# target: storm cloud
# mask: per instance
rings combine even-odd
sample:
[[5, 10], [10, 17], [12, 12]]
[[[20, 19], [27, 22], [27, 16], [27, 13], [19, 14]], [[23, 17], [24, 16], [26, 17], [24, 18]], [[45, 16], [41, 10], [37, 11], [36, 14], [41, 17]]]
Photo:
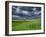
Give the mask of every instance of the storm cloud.
[[12, 6], [12, 19], [15, 20], [28, 20], [36, 18], [40, 18], [41, 16], [41, 7], [36, 7], [24, 6]]

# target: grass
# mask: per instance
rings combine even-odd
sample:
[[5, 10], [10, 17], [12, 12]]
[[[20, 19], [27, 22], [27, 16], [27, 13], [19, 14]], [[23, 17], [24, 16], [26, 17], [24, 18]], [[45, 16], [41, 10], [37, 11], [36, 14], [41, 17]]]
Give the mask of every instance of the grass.
[[41, 22], [39, 18], [35, 19], [30, 20], [32, 21], [12, 21], [12, 31], [16, 31], [27, 30], [37, 30], [41, 29]]

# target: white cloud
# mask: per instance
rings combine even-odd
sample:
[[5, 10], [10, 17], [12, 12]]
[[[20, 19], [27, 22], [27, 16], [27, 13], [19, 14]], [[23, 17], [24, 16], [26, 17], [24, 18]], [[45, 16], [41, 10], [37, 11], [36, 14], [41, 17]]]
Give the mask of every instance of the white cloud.
[[36, 14], [38, 15], [40, 12], [41, 14], [41, 11], [37, 11], [33, 13]]
[[23, 9], [22, 13], [28, 15], [30, 13], [28, 11], [24, 11]]
[[21, 16], [15, 15], [11, 15], [14, 17], [19, 17]]
[[36, 12], [36, 8], [32, 8], [34, 12], [35, 10]]

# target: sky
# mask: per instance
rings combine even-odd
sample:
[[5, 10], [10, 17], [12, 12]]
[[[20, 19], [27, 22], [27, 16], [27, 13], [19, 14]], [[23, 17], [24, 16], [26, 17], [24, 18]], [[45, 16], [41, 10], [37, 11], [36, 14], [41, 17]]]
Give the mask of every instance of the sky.
[[37, 7], [25, 6], [12, 6], [12, 19], [15, 20], [30, 20], [36, 18], [40, 18], [41, 16], [41, 7]]

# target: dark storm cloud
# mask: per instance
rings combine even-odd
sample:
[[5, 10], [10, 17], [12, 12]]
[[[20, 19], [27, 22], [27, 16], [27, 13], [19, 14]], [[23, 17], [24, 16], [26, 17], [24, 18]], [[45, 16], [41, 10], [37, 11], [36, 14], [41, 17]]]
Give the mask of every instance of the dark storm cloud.
[[28, 19], [36, 18], [36, 17], [40, 18], [41, 14], [41, 7], [34, 7], [22, 6], [12, 6], [12, 19], [14, 20], [15, 19], [20, 20], [27, 19], [30, 20]]

